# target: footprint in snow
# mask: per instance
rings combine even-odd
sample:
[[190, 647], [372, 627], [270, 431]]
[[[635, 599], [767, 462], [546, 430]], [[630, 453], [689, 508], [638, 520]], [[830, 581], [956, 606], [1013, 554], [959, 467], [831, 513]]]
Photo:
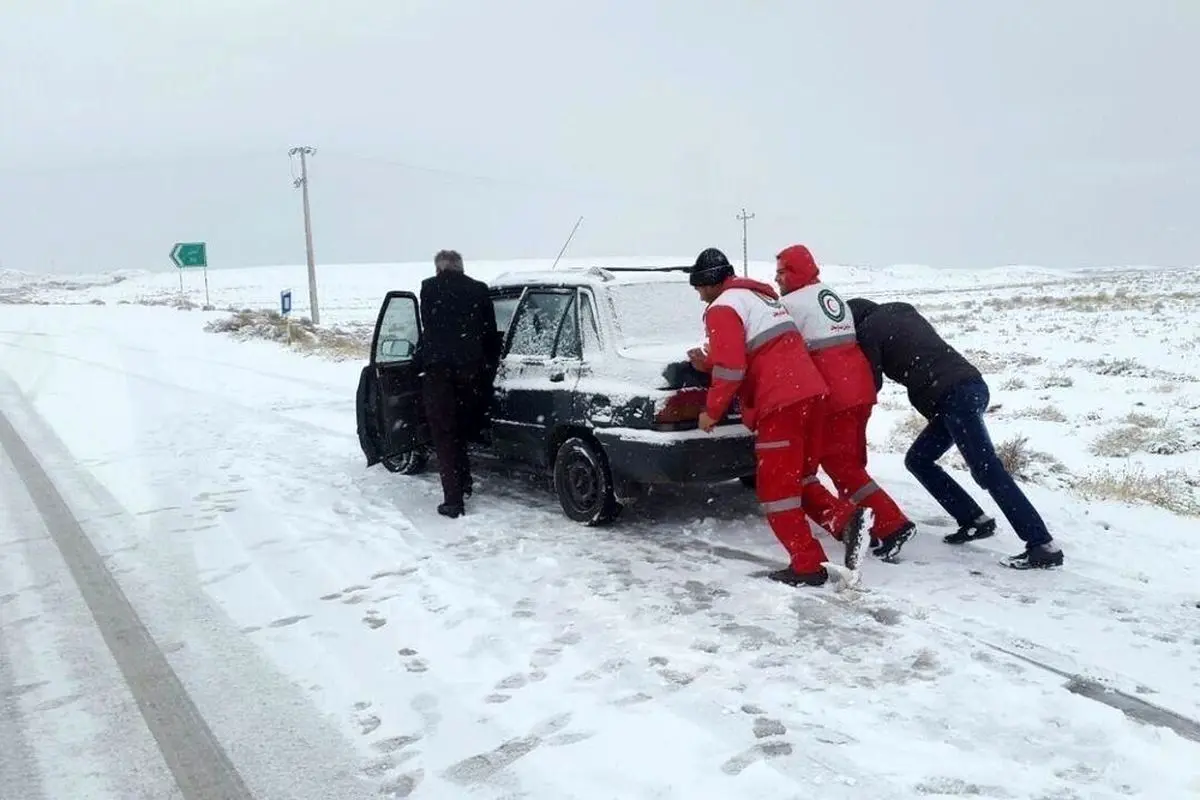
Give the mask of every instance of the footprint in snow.
[[490, 780], [513, 763], [543, 745], [552, 747], [566, 746], [584, 741], [594, 736], [594, 732], [566, 732], [573, 718], [572, 712], [563, 712], [546, 719], [534, 726], [527, 736], [508, 740], [492, 750], [474, 755], [453, 764], [442, 771], [442, 777], [459, 785], [469, 785]]
[[741, 711], [745, 714], [753, 717], [752, 734], [757, 742], [745, 751], [727, 760], [721, 767], [722, 772], [731, 775], [736, 775], [759, 760], [780, 758], [789, 755], [793, 752], [792, 742], [779, 738], [787, 734], [787, 728], [781, 721], [768, 717], [763, 707], [750, 703], [741, 705]]
[[418, 568], [413, 566], [382, 571], [376, 573], [371, 576], [371, 580], [374, 581], [389, 577], [403, 577], [415, 573]]
[[619, 657], [607, 660], [601, 664], [598, 668], [586, 671], [576, 676], [574, 680], [578, 682], [593, 682], [601, 680], [606, 675], [614, 675], [620, 672], [623, 668], [629, 664], [628, 660]]
[[411, 796], [424, 778], [424, 770], [419, 768], [410, 772], [402, 774], [384, 783], [379, 790], [380, 795], [386, 798], [406, 798]]
[[793, 754], [793, 746], [790, 742], [781, 740], [769, 740], [757, 743], [745, 751], [729, 759], [721, 765], [721, 771], [728, 775], [737, 775], [753, 764], [761, 760], [772, 760]]
[[377, 629], [387, 624], [387, 619], [383, 617], [375, 610], [368, 610], [361, 621], [371, 629]]
[[352, 718], [359, 727], [361, 735], [367, 735], [373, 732], [380, 726], [381, 722], [380, 718], [371, 711], [373, 704], [371, 701], [359, 701], [354, 704], [353, 709]]
[[404, 663], [406, 671], [413, 673], [422, 673], [428, 671], [429, 665], [427, 661], [423, 658], [417, 657], [417, 651], [408, 647], [398, 650], [398, 654], [406, 659]]
[[509, 676], [501, 680], [496, 684], [495, 689], [500, 690], [514, 690], [519, 689], [527, 685], [528, 679], [524, 674], [516, 673]]

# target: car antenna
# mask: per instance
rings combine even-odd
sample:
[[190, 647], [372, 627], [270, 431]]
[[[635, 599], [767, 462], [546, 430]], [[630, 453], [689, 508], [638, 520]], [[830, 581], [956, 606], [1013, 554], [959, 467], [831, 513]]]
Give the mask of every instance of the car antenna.
[[564, 252], [565, 252], [583, 220], [583, 216], [581, 215], [576, 222], [570, 234], [560, 250], [551, 268], [551, 272], [555, 269]]

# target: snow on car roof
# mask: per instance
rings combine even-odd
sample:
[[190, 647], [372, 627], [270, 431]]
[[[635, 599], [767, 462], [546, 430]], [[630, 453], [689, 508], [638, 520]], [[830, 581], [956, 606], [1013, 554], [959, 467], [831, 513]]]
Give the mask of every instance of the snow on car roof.
[[678, 271], [664, 271], [664, 267], [647, 267], [643, 269], [624, 268], [611, 270], [594, 266], [581, 268], [566, 268], [558, 270], [518, 271], [504, 273], [495, 277], [489, 282], [492, 287], [521, 286], [534, 284], [547, 285], [575, 286], [609, 284], [624, 285], [664, 282], [676, 283], [688, 281], [686, 273]]

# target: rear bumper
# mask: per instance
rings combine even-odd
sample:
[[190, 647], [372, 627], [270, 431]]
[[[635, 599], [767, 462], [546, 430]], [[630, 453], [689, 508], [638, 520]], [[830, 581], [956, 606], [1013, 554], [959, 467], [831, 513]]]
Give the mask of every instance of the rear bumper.
[[741, 424], [720, 426], [708, 435], [698, 430], [671, 432], [624, 428], [593, 429], [593, 433], [604, 448], [615, 480], [646, 484], [716, 483], [754, 474], [756, 464], [753, 443], [753, 434]]

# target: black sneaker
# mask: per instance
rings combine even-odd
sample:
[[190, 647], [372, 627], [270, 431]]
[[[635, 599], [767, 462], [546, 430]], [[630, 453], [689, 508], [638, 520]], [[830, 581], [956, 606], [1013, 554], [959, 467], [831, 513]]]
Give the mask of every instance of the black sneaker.
[[840, 538], [845, 547], [844, 564], [846, 568], [852, 571], [858, 570], [867, 547], [868, 534], [863, 530], [865, 511], [861, 508], [857, 508], [847, 524], [842, 530]]
[[984, 519], [961, 526], [956, 532], [943, 537], [944, 543], [956, 545], [992, 537], [996, 532], [996, 521], [989, 518]]
[[901, 550], [907, 542], [916, 532], [916, 525], [910, 521], [906, 523], [894, 533], [879, 540], [879, 544], [871, 550], [872, 554], [888, 562], [894, 561], [899, 555]]
[[438, 506], [437, 510], [440, 515], [448, 517], [452, 519], [461, 516], [465, 510], [462, 504], [443, 503]]
[[768, 579], [791, 586], [823, 586], [828, 580], [828, 574], [824, 567], [813, 573], [797, 573], [790, 567], [770, 572], [765, 575]]
[[1039, 569], [1047, 569], [1062, 566], [1064, 559], [1062, 550], [1054, 542], [1038, 545], [1028, 548], [1023, 553], [1003, 559], [1001, 563], [1011, 568], [1020, 570]]

